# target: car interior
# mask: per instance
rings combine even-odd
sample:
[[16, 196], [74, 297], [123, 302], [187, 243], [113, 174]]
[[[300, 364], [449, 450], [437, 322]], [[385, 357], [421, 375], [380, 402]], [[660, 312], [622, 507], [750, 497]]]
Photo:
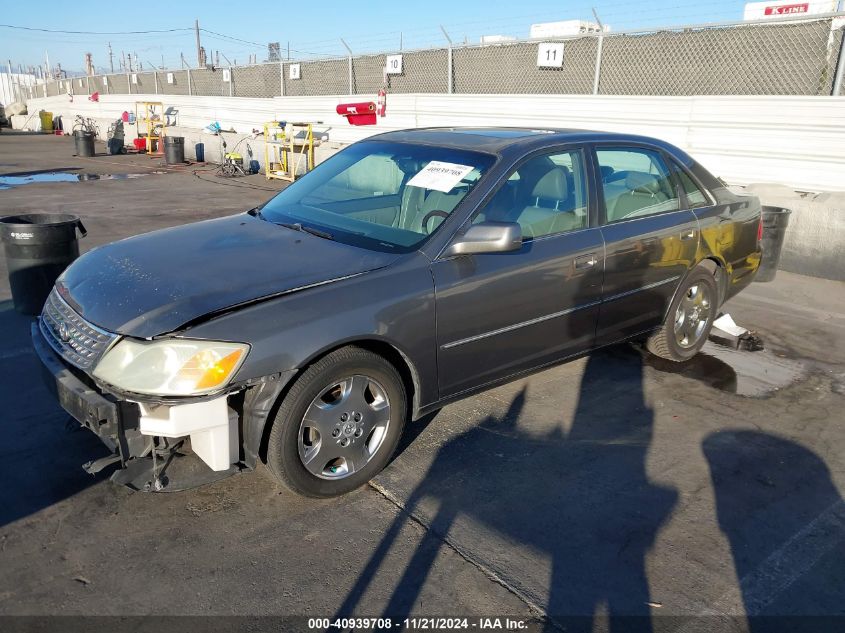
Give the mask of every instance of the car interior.
[[544, 156], [527, 162], [516, 170], [475, 219], [474, 222], [493, 221], [518, 222], [526, 239], [570, 231], [587, 226], [587, 211], [586, 198], [579, 160], [573, 158], [570, 153], [552, 156]]
[[679, 209], [679, 203], [672, 180], [667, 169], [658, 155], [648, 150], [621, 150], [597, 151], [602, 179], [607, 223]]
[[[406, 184], [428, 161], [410, 157], [383, 155], [370, 155], [350, 166], [314, 192], [308, 202], [315, 207], [374, 225], [398, 234], [407, 233], [409, 242], [416, 236], [431, 234], [458, 205], [479, 178], [478, 170], [471, 171], [447, 193]], [[529, 239], [571, 231], [588, 226], [585, 176], [580, 152], [565, 152], [531, 159], [519, 167], [498, 190], [473, 221], [514, 222], [520, 224], [524, 238]], [[669, 172], [659, 155], [650, 150], [622, 148], [598, 151], [606, 211], [606, 223], [679, 209], [679, 202]]]

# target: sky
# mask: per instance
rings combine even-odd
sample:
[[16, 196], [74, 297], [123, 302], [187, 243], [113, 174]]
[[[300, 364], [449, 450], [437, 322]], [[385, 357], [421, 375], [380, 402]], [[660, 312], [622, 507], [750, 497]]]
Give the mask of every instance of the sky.
[[[210, 53], [221, 52], [221, 62], [246, 63], [252, 53], [259, 62], [267, 58], [266, 42], [279, 41], [284, 57], [289, 44], [292, 59], [347, 55], [340, 38], [344, 39], [354, 53], [391, 52], [444, 44], [441, 24], [455, 43], [477, 43], [481, 35], [497, 34], [527, 37], [531, 23], [571, 19], [593, 20], [593, 6], [603, 22], [615, 30], [734, 20], [741, 20], [744, 2], [733, 0], [652, 0], [648, 2], [598, 0], [497, 2], [469, 0], [426, 0], [410, 2], [379, 0], [360, 2], [318, 0], [297, 4], [253, 0], [249, 2], [177, 0], [166, 3], [154, 3], [144, 10], [144, 3], [78, 0], [72, 3], [43, 0], [39, 2], [8, 2], [0, 13], [0, 24], [51, 30], [97, 32], [80, 34], [31, 31], [0, 26], [0, 62], [4, 71], [8, 59], [13, 66], [43, 64], [47, 50], [52, 66], [59, 62], [66, 71], [82, 70], [86, 51], [92, 53], [97, 70], [109, 68], [108, 45], [110, 41], [116, 61], [123, 52], [136, 54], [143, 67], [180, 67], [180, 52], [193, 67], [196, 63], [194, 20], [199, 19], [202, 44]], [[168, 30], [164, 33], [120, 34], [116, 32]]]

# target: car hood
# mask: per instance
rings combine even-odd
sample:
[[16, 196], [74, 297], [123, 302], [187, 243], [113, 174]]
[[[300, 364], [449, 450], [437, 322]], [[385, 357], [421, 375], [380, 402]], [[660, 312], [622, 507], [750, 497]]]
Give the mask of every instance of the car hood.
[[243, 214], [158, 231], [115, 242], [88, 252], [71, 265], [58, 281], [59, 291], [85, 319], [106, 330], [136, 337], [148, 338], [173, 331], [190, 322], [230, 307], [332, 281], [383, 267], [395, 260], [397, 255], [358, 248], [273, 224], [248, 214]]

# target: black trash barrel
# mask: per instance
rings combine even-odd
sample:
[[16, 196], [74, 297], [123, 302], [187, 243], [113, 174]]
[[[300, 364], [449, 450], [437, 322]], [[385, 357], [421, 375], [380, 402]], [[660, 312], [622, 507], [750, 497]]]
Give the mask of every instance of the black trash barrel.
[[777, 271], [791, 210], [778, 207], [762, 206], [762, 240], [761, 244], [762, 252], [761, 264], [754, 281], [765, 282], [774, 280]]
[[78, 130], [74, 132], [74, 137], [77, 156], [82, 157], [92, 157], [95, 155], [94, 142], [94, 134], [83, 130]]
[[0, 218], [0, 238], [3, 242], [14, 307], [19, 312], [31, 315], [39, 314], [57, 278], [71, 262], [80, 256], [76, 229], [85, 237], [86, 231], [78, 216], [66, 214], [26, 214]]
[[166, 164], [180, 164], [185, 162], [184, 153], [184, 137], [168, 136], [164, 136], [164, 151]]

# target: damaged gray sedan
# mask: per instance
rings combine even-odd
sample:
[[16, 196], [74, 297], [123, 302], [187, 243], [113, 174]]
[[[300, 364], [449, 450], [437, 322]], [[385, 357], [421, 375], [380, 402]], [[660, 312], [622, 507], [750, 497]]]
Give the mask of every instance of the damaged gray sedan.
[[[33, 342], [61, 406], [111, 448], [113, 454], [86, 465], [90, 473], [118, 463], [113, 479], [140, 489], [173, 489], [254, 468], [262, 459], [282, 484], [306, 496], [333, 496], [358, 488], [385, 467], [396, 448], [406, 422], [491, 386], [625, 339], [642, 338], [650, 351], [679, 362], [692, 357], [703, 345], [721, 303], [752, 282], [760, 261], [760, 204], [755, 198], [735, 196], [684, 152], [655, 139], [597, 132], [506, 129], [427, 129], [384, 134], [344, 149], [257, 209], [241, 214], [141, 235], [92, 250], [71, 265], [59, 279], [32, 331]], [[177, 465], [184, 460], [200, 465], [182, 476]]]

